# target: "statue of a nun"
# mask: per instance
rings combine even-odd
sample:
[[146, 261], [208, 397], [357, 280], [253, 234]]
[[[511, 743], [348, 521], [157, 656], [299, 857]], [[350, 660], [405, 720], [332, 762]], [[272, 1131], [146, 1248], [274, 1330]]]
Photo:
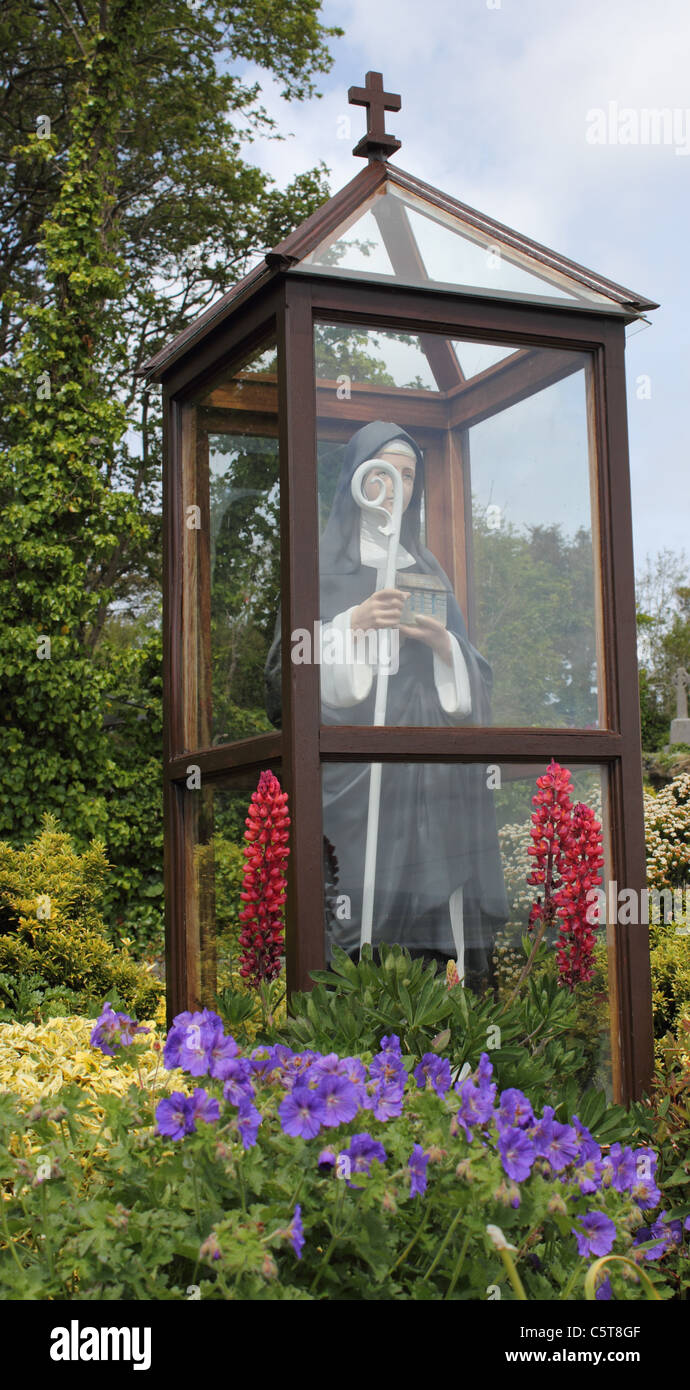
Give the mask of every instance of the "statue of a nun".
[[[424, 487], [422, 453], [413, 439], [396, 424], [375, 421], [360, 429], [348, 443], [331, 511], [320, 545], [320, 610], [323, 655], [321, 667], [322, 718], [325, 723], [373, 725], [376, 678], [371, 643], [347, 641], [347, 636], [388, 629], [399, 631], [398, 667], [387, 677], [386, 725], [447, 726], [490, 723], [491, 667], [469, 642], [464, 620], [447, 576], [420, 538], [420, 511]], [[396, 943], [437, 962], [456, 959], [459, 976], [475, 987], [490, 979], [494, 937], [508, 914], [492, 796], [484, 764], [382, 763], [373, 896], [372, 943]], [[324, 845], [327, 852], [326, 877], [331, 879], [327, 937], [356, 958], [360, 945], [364, 873], [371, 765], [324, 763], [322, 769]], [[416, 611], [412, 622], [402, 614], [409, 594], [398, 587], [381, 587], [388, 553], [385, 512], [361, 509], [352, 495], [353, 474], [370, 459], [372, 471], [364, 474], [363, 492], [391, 513], [393, 484], [389, 473], [376, 471], [376, 459], [393, 466], [402, 478], [402, 520], [395, 567], [403, 584], [404, 574], [433, 576], [432, 587], [445, 589], [446, 622]], [[280, 637], [277, 633], [267, 661], [267, 709], [274, 723], [280, 723]]]

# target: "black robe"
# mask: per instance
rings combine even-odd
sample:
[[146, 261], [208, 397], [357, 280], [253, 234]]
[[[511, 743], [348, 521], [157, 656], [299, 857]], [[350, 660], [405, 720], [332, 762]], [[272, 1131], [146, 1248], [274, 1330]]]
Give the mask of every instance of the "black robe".
[[[456, 956], [449, 909], [450, 894], [462, 886], [465, 960], [468, 975], [487, 976], [495, 932], [508, 916], [492, 795], [487, 786], [487, 765], [412, 763], [383, 763], [373, 922], [373, 944], [392, 941], [413, 950]], [[376, 570], [360, 563], [360, 511], [349, 490], [355, 469], [395, 439], [405, 439], [415, 450], [418, 460], [413, 494], [402, 520], [400, 543], [415, 560], [405, 573], [428, 573], [440, 578], [447, 591], [447, 630], [456, 637], [468, 669], [472, 700], [472, 714], [461, 720], [443, 711], [434, 680], [432, 650], [420, 641], [400, 639], [399, 670], [388, 678], [387, 725], [448, 726], [490, 723], [491, 668], [469, 641], [464, 620], [448, 579], [435, 557], [420, 542], [420, 505], [423, 492], [423, 460], [415, 441], [395, 424], [376, 421], [359, 430], [348, 444], [329, 519], [320, 546], [320, 616], [323, 623], [367, 599], [376, 588]], [[323, 820], [329, 887], [326, 922], [330, 939], [352, 953], [359, 947], [370, 764], [322, 764]], [[370, 726], [373, 722], [376, 680], [367, 698], [344, 709], [322, 704], [323, 723]], [[266, 663], [267, 709], [273, 723], [280, 723], [280, 633], [279, 626]]]

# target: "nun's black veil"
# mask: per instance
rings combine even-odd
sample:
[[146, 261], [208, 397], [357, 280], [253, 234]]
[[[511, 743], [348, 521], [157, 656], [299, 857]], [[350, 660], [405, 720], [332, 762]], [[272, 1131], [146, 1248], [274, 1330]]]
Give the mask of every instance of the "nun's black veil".
[[[374, 946], [381, 940], [406, 945], [409, 949], [455, 956], [449, 908], [450, 895], [462, 886], [467, 978], [487, 976], [495, 931], [508, 915], [492, 797], [487, 788], [485, 765], [389, 763], [383, 765], [374, 919]], [[447, 629], [457, 638], [468, 669], [473, 711], [463, 723], [490, 724], [491, 668], [469, 641], [465, 623], [447, 575], [420, 539], [421, 504], [424, 487], [424, 461], [416, 441], [393, 422], [374, 421], [358, 430], [347, 446], [331, 510], [320, 544], [320, 619], [325, 622], [367, 599], [376, 588], [376, 571], [360, 562], [360, 510], [351, 495], [351, 479], [359, 464], [380, 454], [392, 440], [402, 439], [413, 448], [418, 460], [411, 502], [403, 515], [400, 542], [414, 560], [409, 572], [435, 574], [447, 589]], [[348, 951], [356, 950], [359, 940], [369, 777], [369, 764], [325, 763], [322, 770], [324, 835], [338, 862], [337, 911], [330, 914], [332, 939]], [[431, 649], [416, 640], [401, 642], [399, 671], [389, 679], [386, 723], [392, 725], [457, 726], [458, 720], [443, 710], [436, 690]], [[280, 722], [280, 633], [278, 625], [266, 668], [267, 710], [274, 724]], [[322, 705], [324, 723], [372, 725], [376, 682], [366, 700], [345, 709]]]

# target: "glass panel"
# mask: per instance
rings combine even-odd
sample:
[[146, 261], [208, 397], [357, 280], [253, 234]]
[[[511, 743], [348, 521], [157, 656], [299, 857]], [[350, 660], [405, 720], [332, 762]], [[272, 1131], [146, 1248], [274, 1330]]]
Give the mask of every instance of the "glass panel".
[[269, 345], [208, 385], [196, 400], [183, 408], [184, 567], [183, 636], [186, 640], [183, 667], [185, 714], [185, 748], [203, 747], [237, 740], [272, 729], [265, 710], [264, 671], [279, 601], [280, 569], [280, 520], [276, 356], [275, 346]]
[[[259, 772], [233, 774], [231, 779], [204, 783], [199, 790], [185, 790], [185, 836], [191, 855], [192, 891], [188, 899], [187, 924], [188, 937], [187, 964], [190, 992], [203, 1007], [214, 1007], [216, 994], [227, 989], [237, 991], [242, 988], [239, 966], [240, 950], [238, 941], [240, 930], [239, 914], [244, 904], [241, 899], [245, 859], [243, 853], [245, 824], [249, 803], [258, 783]], [[278, 778], [279, 767], [271, 767]]]
[[[443, 968], [453, 959], [467, 989], [509, 1001], [527, 961], [521, 941], [528, 928], [530, 911], [540, 890], [526, 883], [534, 862], [528, 852], [536, 779], [546, 771], [545, 765], [404, 763], [380, 764], [324, 763], [322, 767], [326, 956], [329, 961], [336, 945], [357, 959], [362, 939], [399, 945]], [[610, 1085], [611, 1055], [608, 1018], [609, 963], [613, 962], [614, 934], [593, 906], [594, 978], [574, 986], [593, 1081]], [[603, 829], [605, 865], [598, 873], [608, 882], [608, 813], [605, 776], [598, 767], [582, 767], [572, 772], [571, 804], [586, 803]], [[559, 979], [557, 948], [560, 923], [544, 932], [546, 947], [539, 969]], [[380, 812], [370, 811], [371, 782], [380, 775]], [[371, 884], [371, 909], [368, 916], [364, 882]]]
[[[327, 723], [444, 726], [463, 724], [589, 728], [604, 725], [594, 443], [591, 364], [588, 353], [449, 340], [440, 336], [318, 324], [315, 328], [320, 541], [320, 628], [312, 634], [293, 634], [293, 660], [320, 660], [323, 720]], [[402, 496], [399, 541], [391, 557], [392, 493], [397, 485]], [[376, 489], [387, 491], [383, 506], [375, 507]]]
[[614, 313], [624, 313], [621, 303], [584, 285], [567, 273], [546, 265], [535, 256], [516, 249], [502, 238], [500, 231], [484, 232], [458, 214], [444, 209], [389, 182], [324, 238], [294, 269], [378, 280], [394, 280], [404, 285], [479, 290], [487, 296], [533, 302], [561, 303], [570, 307], [601, 306]]

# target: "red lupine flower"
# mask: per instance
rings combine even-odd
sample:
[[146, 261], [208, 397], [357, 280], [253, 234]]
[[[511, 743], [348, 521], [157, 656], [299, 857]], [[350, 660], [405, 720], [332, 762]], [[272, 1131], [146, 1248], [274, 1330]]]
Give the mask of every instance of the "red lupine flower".
[[238, 940], [243, 952], [240, 958], [240, 974], [258, 988], [263, 981], [270, 981], [279, 974], [284, 945], [283, 910], [286, 897], [285, 867], [289, 852], [289, 817], [287, 813], [287, 793], [281, 791], [280, 784], [272, 772], [262, 771], [256, 791], [252, 795], [246, 822], [244, 883], [240, 896], [246, 905], [239, 914], [243, 927]]
[[593, 926], [587, 919], [588, 905], [587, 894], [601, 883], [601, 876], [596, 872], [603, 864], [601, 827], [589, 806], [579, 802], [573, 809], [571, 845], [562, 875], [562, 885], [557, 895], [561, 925], [557, 948], [560, 980], [572, 991], [578, 981], [589, 981], [594, 973], [593, 952], [595, 941]]
[[573, 789], [570, 772], [552, 760], [545, 774], [537, 779], [537, 792], [534, 797], [531, 834], [533, 843], [528, 850], [534, 865], [527, 879], [528, 884], [541, 887], [544, 892], [535, 899], [530, 912], [529, 929], [541, 924], [543, 930], [558, 923], [560, 927], [557, 949], [560, 982], [573, 990], [577, 982], [591, 979], [594, 972], [593, 959], [594, 933], [587, 919], [587, 893], [602, 881], [597, 871], [603, 864], [601, 828], [589, 807], [581, 802], [572, 807], [571, 794]]

